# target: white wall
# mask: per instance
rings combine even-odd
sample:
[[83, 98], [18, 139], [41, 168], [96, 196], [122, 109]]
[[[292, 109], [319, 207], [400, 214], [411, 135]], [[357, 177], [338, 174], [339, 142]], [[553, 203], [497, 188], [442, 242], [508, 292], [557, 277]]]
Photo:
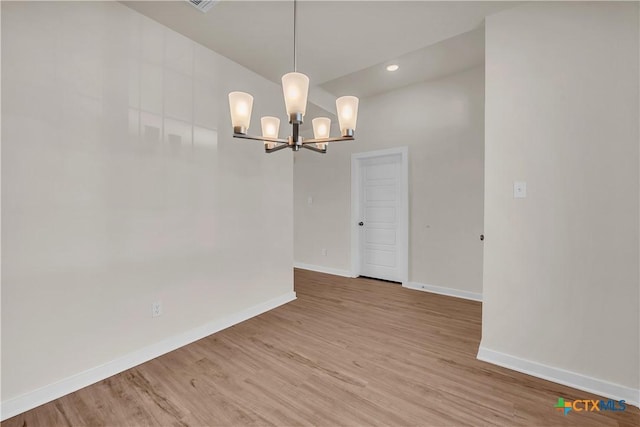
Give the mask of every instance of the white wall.
[[[284, 112], [280, 87], [115, 2], [2, 2], [2, 400], [6, 401], [211, 322], [223, 320], [275, 298], [292, 296], [292, 159], [289, 153], [266, 157], [260, 143], [232, 140], [226, 94], [233, 89], [251, 91], [257, 99], [253, 125], [261, 114]], [[165, 314], [151, 318], [151, 303], [162, 300]]]
[[[484, 74], [482, 66], [441, 79], [418, 84], [361, 101], [355, 142], [331, 144], [325, 157], [307, 151], [297, 152], [294, 166], [295, 262], [325, 267], [347, 273], [350, 269], [350, 179], [350, 154], [398, 146], [409, 146], [410, 226], [410, 244], [409, 281], [478, 293], [482, 292], [482, 243], [479, 239], [483, 226]], [[307, 202], [309, 195], [314, 199], [310, 207]], [[322, 255], [322, 248], [327, 248], [327, 256]]]
[[[640, 384], [639, 325], [639, 162], [638, 3], [560, 3], [546, 2], [517, 7], [487, 18], [486, 25], [486, 129], [484, 294], [482, 349], [500, 352], [511, 364], [526, 359], [536, 374], [556, 367], [597, 380], [590, 384], [634, 397], [637, 405]], [[513, 199], [513, 183], [517, 180], [527, 181], [527, 199]], [[583, 386], [590, 381], [566, 374]]]

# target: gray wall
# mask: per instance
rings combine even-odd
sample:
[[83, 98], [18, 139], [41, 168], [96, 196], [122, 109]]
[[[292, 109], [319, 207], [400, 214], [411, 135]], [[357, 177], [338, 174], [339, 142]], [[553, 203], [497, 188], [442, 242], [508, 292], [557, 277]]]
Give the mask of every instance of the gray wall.
[[[482, 293], [482, 244], [479, 239], [483, 225], [483, 180], [484, 74], [482, 66], [438, 80], [417, 84], [381, 95], [361, 100], [355, 142], [330, 144], [328, 153], [323, 157], [307, 151], [297, 153], [294, 166], [295, 262], [314, 265], [349, 272], [350, 265], [351, 154], [400, 146], [409, 146], [410, 244], [409, 281], [478, 293]], [[315, 202], [309, 207], [307, 197], [312, 197]], [[322, 249], [327, 249], [327, 256], [322, 256]]]
[[[482, 347], [539, 364], [576, 373], [637, 391], [639, 387], [639, 186], [638, 3], [579, 2], [563, 3], [544, 2], [518, 7], [487, 18], [486, 26], [486, 127], [484, 295]], [[527, 181], [528, 198], [513, 199], [513, 181]]]
[[[262, 144], [232, 140], [226, 93], [232, 89], [252, 91], [263, 110], [254, 112], [254, 117], [283, 110], [280, 87], [115, 2], [2, 2], [2, 401], [22, 395], [215, 321], [221, 321], [270, 300], [292, 294], [292, 156], [264, 156]], [[162, 300], [164, 315], [151, 318], [152, 302]]]

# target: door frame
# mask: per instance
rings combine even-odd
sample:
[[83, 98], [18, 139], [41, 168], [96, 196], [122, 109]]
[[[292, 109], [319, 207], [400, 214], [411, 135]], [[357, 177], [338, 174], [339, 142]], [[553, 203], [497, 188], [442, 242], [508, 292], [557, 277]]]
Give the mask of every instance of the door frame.
[[403, 286], [408, 285], [409, 245], [409, 187], [408, 146], [357, 153], [351, 154], [351, 277], [358, 277], [360, 273], [361, 260], [359, 236], [359, 209], [360, 197], [362, 190], [360, 177], [362, 160], [391, 155], [400, 155], [401, 159], [400, 193], [401, 197], [398, 228], [400, 240], [398, 246], [400, 256], [399, 275]]

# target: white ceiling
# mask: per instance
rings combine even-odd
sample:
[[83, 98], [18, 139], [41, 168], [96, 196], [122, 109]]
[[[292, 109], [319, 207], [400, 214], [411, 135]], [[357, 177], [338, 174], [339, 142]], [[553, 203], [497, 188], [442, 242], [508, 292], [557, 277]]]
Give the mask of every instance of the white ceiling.
[[[418, 82], [434, 79], [483, 64], [484, 60], [484, 28], [481, 27], [398, 57], [325, 83], [321, 87], [327, 91], [338, 96], [350, 94], [362, 98], [375, 95]], [[393, 63], [401, 67], [396, 71], [392, 72], [386, 71], [386, 66]]]
[[[299, 0], [298, 5], [298, 70], [308, 75], [318, 91], [335, 95], [352, 94], [366, 96], [464, 69], [483, 62], [484, 55], [484, 36], [482, 26], [486, 16], [512, 6], [516, 2], [484, 1], [324, 1]], [[220, 1], [205, 15], [183, 0], [173, 1], [123, 1], [127, 6], [200, 43], [275, 82], [279, 82], [282, 75], [293, 69], [293, 1]], [[395, 73], [385, 72], [383, 65], [395, 61], [402, 67]]]

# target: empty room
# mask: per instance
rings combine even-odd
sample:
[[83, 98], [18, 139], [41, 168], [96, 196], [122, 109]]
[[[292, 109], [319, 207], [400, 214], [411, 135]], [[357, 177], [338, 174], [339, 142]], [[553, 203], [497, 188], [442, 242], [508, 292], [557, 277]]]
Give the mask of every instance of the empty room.
[[327, 0], [1, 1], [0, 5], [1, 43], [1, 260], [0, 421], [2, 426], [580, 426], [640, 427], [640, 1], [331, 1]]

